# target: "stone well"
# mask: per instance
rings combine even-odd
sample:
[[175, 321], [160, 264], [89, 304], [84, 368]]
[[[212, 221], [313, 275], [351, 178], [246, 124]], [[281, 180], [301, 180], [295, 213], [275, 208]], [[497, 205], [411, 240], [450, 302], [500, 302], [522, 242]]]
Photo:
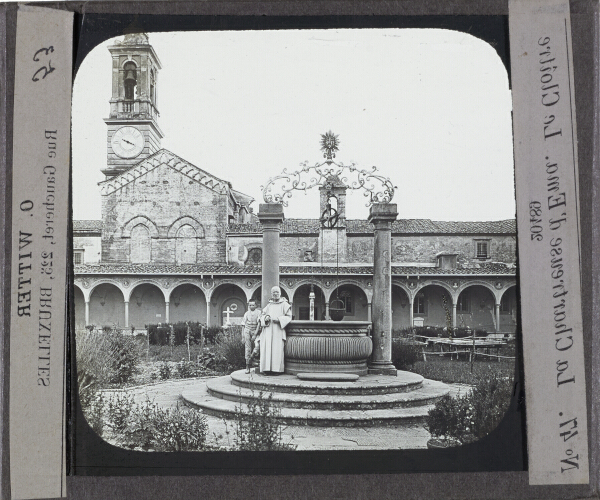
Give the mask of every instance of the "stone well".
[[308, 321], [292, 320], [286, 328], [287, 340], [285, 347], [285, 373], [291, 374], [324, 372], [329, 373], [349, 373], [361, 376], [368, 375], [367, 359], [371, 355], [373, 346], [371, 339], [368, 335], [371, 328], [371, 323], [366, 321]]

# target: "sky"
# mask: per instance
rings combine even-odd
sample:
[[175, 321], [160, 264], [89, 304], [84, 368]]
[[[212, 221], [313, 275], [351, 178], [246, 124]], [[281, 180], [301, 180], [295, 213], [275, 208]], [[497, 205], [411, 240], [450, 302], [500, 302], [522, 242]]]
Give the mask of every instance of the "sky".
[[[157, 80], [158, 124], [165, 135], [162, 147], [220, 178], [230, 181], [235, 189], [254, 197], [254, 212], [263, 201], [260, 187], [283, 170], [296, 171], [305, 160], [311, 165], [323, 161], [320, 136], [331, 129], [340, 139], [337, 162], [368, 170], [374, 166], [397, 187], [392, 202], [398, 205], [399, 218], [420, 218], [444, 221], [502, 220], [515, 217], [515, 203], [511, 113], [512, 107], [507, 72], [495, 50], [487, 43], [466, 33], [437, 29], [344, 29], [340, 30], [305, 30], [163, 33], [149, 33], [149, 39], [163, 64]], [[111, 92], [111, 59], [107, 47], [115, 42], [113, 38], [92, 50], [81, 65], [74, 82], [72, 114], [73, 133], [73, 218], [77, 219], [101, 219], [101, 199], [98, 184], [104, 177], [100, 170], [106, 166], [106, 126], [103, 119], [108, 117]], [[284, 212], [287, 218], [319, 218], [318, 190], [294, 193]], [[362, 192], [348, 192], [346, 218], [367, 218], [369, 210]]]

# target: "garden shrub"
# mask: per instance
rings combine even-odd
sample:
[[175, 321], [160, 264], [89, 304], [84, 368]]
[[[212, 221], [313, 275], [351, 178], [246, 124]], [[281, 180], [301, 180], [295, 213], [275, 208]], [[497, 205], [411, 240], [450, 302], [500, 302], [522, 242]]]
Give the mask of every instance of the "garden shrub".
[[210, 326], [205, 329], [205, 338], [208, 344], [209, 343], [215, 344], [217, 337], [224, 331], [223, 327], [219, 326]]
[[481, 380], [473, 389], [469, 395], [473, 407], [472, 422], [472, 432], [477, 438], [481, 438], [494, 430], [504, 415], [507, 409], [511, 399], [513, 390], [513, 383], [512, 378], [503, 377], [497, 374], [493, 374], [488, 377]]
[[281, 413], [279, 408], [273, 406], [272, 401], [273, 396], [271, 393], [266, 399], [261, 391], [256, 398], [251, 399], [248, 403], [248, 414], [243, 414], [241, 410], [241, 406], [236, 407], [236, 421], [237, 431], [235, 439], [235, 444], [238, 449], [242, 451], [256, 451], [293, 450], [297, 447], [282, 442], [282, 428], [278, 421]]
[[198, 451], [203, 449], [205, 444], [208, 428], [207, 417], [200, 412], [192, 409], [185, 409], [178, 405], [173, 409], [161, 409], [157, 408], [154, 413], [152, 444], [155, 451], [167, 452], [180, 451]]
[[241, 334], [241, 327], [237, 326], [223, 330], [217, 337], [215, 341], [215, 369], [221, 372], [228, 373], [246, 367], [245, 354], [245, 349]]
[[179, 378], [191, 378], [197, 376], [197, 367], [195, 363], [190, 361], [182, 361], [177, 364], [177, 371]]
[[82, 409], [88, 408], [95, 397], [97, 393], [97, 384], [95, 378], [88, 370], [88, 369], [85, 365], [80, 368], [78, 365], [77, 376], [77, 383], [79, 399]]
[[101, 333], [89, 332], [79, 332], [76, 339], [76, 351], [77, 375], [83, 389], [85, 398], [86, 387], [100, 388], [112, 383], [127, 383], [137, 371], [137, 365], [140, 359], [140, 347], [138, 343], [133, 337], [125, 335], [117, 328], [108, 329], [104, 327]]
[[172, 371], [170, 366], [168, 362], [164, 361], [160, 364], [159, 371], [159, 375], [162, 380], [166, 380], [170, 379], [172, 375]]
[[133, 396], [115, 394], [107, 401], [106, 408], [106, 423], [112, 430], [115, 434], [123, 434], [128, 426], [128, 421], [134, 407], [134, 400]]
[[472, 442], [485, 436], [495, 429], [504, 415], [510, 402], [512, 393], [512, 378], [492, 374], [480, 380], [474, 388], [465, 395], [454, 398], [447, 395], [437, 401], [434, 408], [429, 411], [426, 424], [431, 436], [454, 440], [462, 444]]
[[395, 339], [413, 339], [414, 337], [415, 332], [415, 328], [405, 327], [407, 328], [393, 329], [392, 332], [392, 338]]
[[110, 382], [120, 384], [127, 383], [132, 378], [134, 374], [138, 372], [137, 365], [141, 356], [139, 345], [135, 338], [128, 335], [124, 335], [120, 330], [114, 330], [107, 334], [109, 340], [115, 347], [115, 351], [117, 355], [114, 366], [115, 372], [111, 378]]
[[194, 410], [188, 410], [178, 406], [174, 409], [162, 409], [148, 398], [142, 404], [135, 404], [132, 396], [116, 396], [109, 400], [105, 407], [106, 421], [112, 432], [112, 439], [120, 445], [129, 449], [140, 448], [144, 450], [165, 451], [196, 451], [204, 449], [208, 428], [207, 418], [201, 412]]
[[99, 437], [103, 437], [104, 425], [104, 411], [105, 401], [101, 392], [96, 392], [85, 407], [82, 406], [85, 418], [91, 428]]
[[[150, 345], [157, 345], [161, 346], [170, 345], [176, 346], [186, 344], [186, 338], [188, 334], [188, 326], [190, 335], [190, 344], [195, 344], [200, 343], [203, 333], [205, 338], [207, 338], [206, 333], [207, 329], [204, 324], [197, 322], [179, 322], [173, 324], [174, 339], [171, 341], [171, 325], [162, 325], [153, 324], [145, 326], [150, 337]], [[215, 328], [222, 330], [222, 327], [210, 327]]]
[[392, 362], [397, 369], [407, 369], [415, 364], [422, 356], [422, 346], [406, 341], [394, 339], [392, 343]]
[[123, 433], [122, 440], [124, 446], [131, 448], [139, 447], [146, 451], [152, 448], [154, 440], [154, 434], [156, 430], [154, 424], [156, 412], [159, 410], [157, 405], [147, 397], [144, 403], [135, 405], [132, 409], [128, 426]]

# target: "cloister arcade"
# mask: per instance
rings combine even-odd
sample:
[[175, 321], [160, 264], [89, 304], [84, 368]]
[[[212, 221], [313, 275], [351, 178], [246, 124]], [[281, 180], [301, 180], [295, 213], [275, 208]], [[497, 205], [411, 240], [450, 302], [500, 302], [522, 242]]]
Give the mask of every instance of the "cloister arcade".
[[[188, 277], [184, 278], [104, 277], [77, 276], [74, 288], [75, 328], [79, 330], [90, 324], [99, 327], [116, 325], [125, 330], [143, 331], [148, 324], [196, 321], [211, 325], [235, 324], [240, 322], [250, 299], [255, 299], [260, 307], [261, 285], [259, 277]], [[394, 330], [412, 326], [462, 326], [485, 330], [489, 333], [514, 333], [517, 321], [517, 291], [514, 276], [491, 279], [449, 279], [444, 277], [416, 278], [394, 276], [392, 280], [392, 321]], [[309, 319], [310, 293], [314, 292], [315, 320], [329, 319], [329, 306], [338, 299], [345, 309], [347, 320], [371, 320], [372, 283], [369, 277], [345, 277], [338, 280], [322, 277], [282, 276], [280, 284], [283, 296], [291, 302], [294, 319]]]

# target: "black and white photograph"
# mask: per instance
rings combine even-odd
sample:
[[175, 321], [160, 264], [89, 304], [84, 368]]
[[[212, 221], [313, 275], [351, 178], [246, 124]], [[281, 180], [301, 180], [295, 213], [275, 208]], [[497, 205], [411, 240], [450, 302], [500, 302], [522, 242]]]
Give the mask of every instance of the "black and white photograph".
[[138, 452], [337, 451], [454, 448], [478, 442], [497, 429], [513, 397], [520, 331], [511, 91], [506, 63], [492, 44], [464, 31], [435, 28], [367, 28], [160, 32], [133, 32], [101, 42], [84, 58], [74, 78], [72, 108], [72, 320], [78, 400], [88, 425], [106, 444]]

